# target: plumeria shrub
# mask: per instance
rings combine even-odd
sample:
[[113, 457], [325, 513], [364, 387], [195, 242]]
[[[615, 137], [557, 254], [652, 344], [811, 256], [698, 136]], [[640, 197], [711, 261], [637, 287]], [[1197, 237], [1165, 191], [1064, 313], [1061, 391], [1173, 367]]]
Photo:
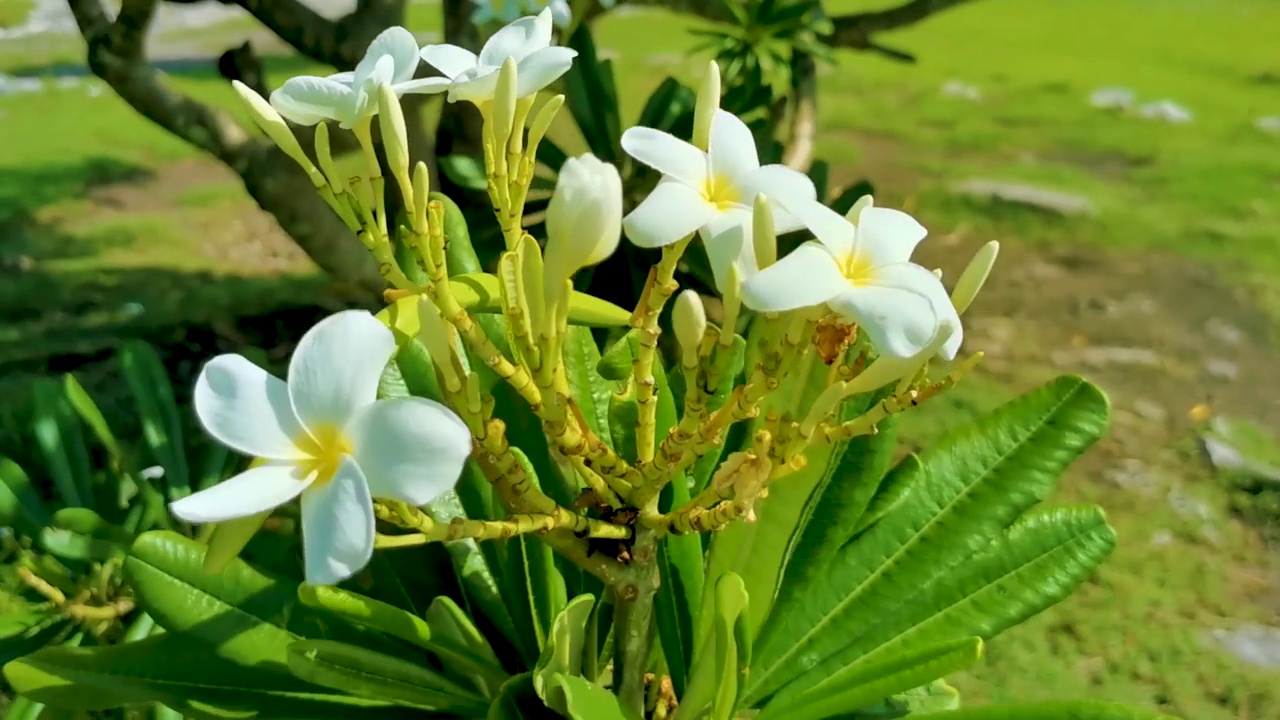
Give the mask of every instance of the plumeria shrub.
[[[939, 275], [910, 261], [926, 230], [909, 215], [862, 199], [844, 215], [825, 208], [805, 174], [761, 161], [747, 125], [719, 107], [716, 66], [710, 66], [688, 140], [645, 126], [621, 132], [619, 147], [662, 179], [626, 216], [619, 170], [590, 154], [565, 161], [546, 212], [544, 241], [526, 232], [525, 209], [539, 147], [563, 100], [544, 91], [566, 72], [575, 54], [553, 45], [548, 11], [503, 27], [478, 55], [444, 44], [419, 49], [403, 29], [388, 30], [351, 75], [293, 79], [268, 100], [239, 88], [263, 130], [304, 168], [318, 192], [378, 260], [389, 287], [382, 312], [340, 311], [306, 332], [282, 381], [235, 354], [211, 359], [195, 385], [194, 410], [211, 436], [255, 462], [248, 471], [171, 504], [178, 518], [215, 527], [206, 543], [163, 530], [141, 534], [122, 563], [137, 603], [166, 632], [111, 648], [49, 648], [7, 664], [4, 675], [18, 692], [52, 707], [96, 711], [156, 701], [188, 717], [715, 718], [1140, 718], [1151, 714], [1093, 700], [963, 710], [944, 677], [976, 662], [986, 641], [1070, 594], [1111, 551], [1115, 537], [1098, 507], [1040, 507], [1059, 474], [1105, 430], [1109, 406], [1100, 391], [1080, 378], [1062, 377], [955, 431], [931, 450], [899, 458], [894, 443], [896, 419], [959, 383], [980, 356], [961, 357], [964, 315], [993, 265], [997, 247], [985, 246], [947, 291]], [[492, 274], [482, 272], [457, 206], [430, 188], [427, 167], [408, 158], [399, 93], [433, 92], [476, 105], [484, 117], [486, 191], [505, 247]], [[574, 290], [575, 275], [615, 253], [621, 237], [661, 253], [632, 308], [624, 308]], [[293, 567], [269, 572], [238, 551], [272, 515], [298, 516], [303, 548]], [[694, 243], [708, 256], [718, 292], [714, 300], [679, 288], [674, 275]], [[354, 178], [340, 173], [328, 150], [329, 122], [353, 131], [368, 162]], [[317, 126], [315, 160], [301, 149], [286, 120]], [[777, 236], [800, 231], [814, 238], [779, 257]], [[411, 80], [419, 56], [446, 77]], [[384, 203], [386, 185], [398, 192], [404, 213], [392, 217]], [[372, 136], [376, 124], [389, 176], [383, 176]]]

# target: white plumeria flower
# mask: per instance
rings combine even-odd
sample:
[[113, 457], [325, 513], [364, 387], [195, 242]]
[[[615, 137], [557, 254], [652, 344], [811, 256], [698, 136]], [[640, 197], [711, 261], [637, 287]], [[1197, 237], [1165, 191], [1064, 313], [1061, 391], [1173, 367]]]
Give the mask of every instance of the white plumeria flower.
[[549, 85], [570, 69], [576, 50], [552, 46], [553, 16], [549, 7], [536, 16], [521, 18], [507, 25], [491, 36], [477, 55], [464, 48], [448, 44], [429, 45], [421, 49], [421, 59], [441, 72], [446, 77], [429, 79], [428, 92], [448, 92], [447, 99], [451, 102], [465, 100], [479, 105], [493, 100], [497, 87], [499, 70], [508, 58], [516, 60], [517, 74], [516, 97], [521, 98], [531, 96]]
[[628, 238], [639, 247], [653, 248], [668, 245], [697, 231], [703, 238], [719, 280], [729, 262], [739, 262], [740, 276], [752, 274], [756, 266], [751, 238], [752, 204], [757, 194], [763, 193], [774, 203], [776, 232], [785, 233], [804, 227], [785, 207], [797, 206], [816, 201], [816, 189], [805, 174], [780, 164], [760, 165], [751, 131], [737, 116], [718, 109], [711, 122], [707, 153], [665, 132], [645, 127], [633, 127], [624, 132], [621, 141], [623, 149], [636, 160], [662, 173], [662, 178], [651, 194], [624, 219], [623, 226]]
[[848, 219], [815, 202], [790, 208], [818, 238], [803, 245], [742, 284], [743, 303], [757, 311], [778, 312], [825, 303], [837, 314], [858, 325], [881, 355], [899, 358], [914, 357], [931, 343], [945, 324], [953, 329], [937, 353], [948, 359], [954, 358], [963, 339], [959, 318], [940, 279], [927, 269], [910, 261], [912, 252], [928, 231], [906, 212], [858, 204]]
[[192, 523], [214, 523], [266, 512], [300, 496], [306, 581], [314, 585], [337, 584], [366, 566], [372, 554], [375, 530], [371, 496], [397, 499], [419, 507], [452, 489], [471, 450], [470, 432], [460, 418], [443, 405], [421, 398], [376, 399], [378, 380], [396, 348], [392, 332], [366, 311], [348, 310], [326, 318], [304, 334], [290, 362], [286, 384], [237, 354], [214, 357], [201, 371], [194, 393], [194, 406], [200, 422], [213, 437], [234, 450], [267, 461], [212, 487], [172, 503], [175, 516]]
[[325, 77], [303, 76], [291, 78], [271, 94], [270, 102], [281, 115], [294, 123], [311, 126], [325, 120], [335, 120], [344, 128], [352, 128], [358, 121], [378, 114], [378, 86], [388, 84], [399, 97], [407, 93], [429, 92], [433, 84], [426, 79], [413, 79], [420, 61], [417, 42], [407, 29], [395, 25], [380, 33], [373, 41], [354, 71], [339, 73]]

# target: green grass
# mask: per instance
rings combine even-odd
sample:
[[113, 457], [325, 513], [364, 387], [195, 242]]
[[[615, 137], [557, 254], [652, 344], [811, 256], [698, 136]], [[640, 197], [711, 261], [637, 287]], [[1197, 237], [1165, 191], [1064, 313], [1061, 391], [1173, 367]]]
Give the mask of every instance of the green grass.
[[35, 5], [35, 0], [0, 0], [0, 28], [11, 28], [21, 25], [29, 16]]
[[[917, 66], [844, 51], [822, 77], [820, 155], [833, 162], [833, 179], [847, 183], [870, 171], [883, 204], [913, 203], [924, 223], [939, 232], [965, 226], [974, 234], [1058, 249], [1079, 243], [1140, 253], [1172, 253], [1220, 268], [1280, 318], [1280, 209], [1273, 200], [1280, 185], [1280, 139], [1251, 126], [1257, 115], [1280, 114], [1280, 55], [1273, 50], [1280, 5], [1262, 0], [980, 0], [881, 40], [919, 56]], [[169, 205], [129, 214], [93, 210], [84, 196], [105, 183], [140, 182], [197, 153], [142, 118], [108, 92], [91, 98], [82, 88], [0, 98], [0, 234], [0, 255], [29, 254], [36, 266], [0, 283], [0, 359], [31, 361], [50, 349], [102, 347], [126, 329], [200, 320], [318, 293], [320, 281], [308, 273], [266, 278], [208, 251], [208, 232], [246, 200], [236, 184], [194, 184], [174, 193]], [[989, 643], [984, 664], [955, 681], [972, 702], [1081, 695], [1159, 706], [1191, 720], [1235, 720], [1280, 717], [1278, 684], [1203, 642], [1204, 632], [1245, 622], [1275, 622], [1270, 599], [1251, 577], [1267, 574], [1268, 549], [1250, 527], [1223, 520], [1217, 538], [1205, 538], [1199, 522], [1177, 514], [1163, 495], [1151, 499], [1115, 489], [1101, 475], [1118, 457], [1100, 448], [1068, 475], [1055, 501], [1103, 504], [1120, 535], [1119, 549], [1093, 581], [1058, 607]], [[694, 22], [664, 13], [607, 17], [598, 28], [598, 46], [615, 57], [625, 118], [634, 119], [648, 94], [668, 72], [692, 81], [708, 58], [688, 53]], [[1014, 384], [979, 373], [903, 423], [909, 446], [923, 445], [1048, 374], [1034, 367]], [[971, 176], [1021, 180], [1084, 195], [1097, 204], [1097, 217], [1071, 220], [958, 198], [949, 187]], [[1131, 87], [1143, 101], [1170, 97], [1193, 110], [1195, 122], [1179, 127], [1106, 113], [1088, 106], [1088, 93], [1105, 84]], [[1175, 460], [1155, 468], [1222, 518], [1229, 512], [1227, 491], [1206, 474], [1185, 437], [1169, 435]], [[18, 43], [0, 50], [0, 72], [76, 58], [79, 48]], [[226, 83], [206, 72], [175, 77], [174, 82], [195, 96], [241, 114]], [[984, 92], [979, 103], [944, 97], [939, 87], [950, 78], [972, 83]], [[438, 30], [438, 6], [414, 3], [409, 24], [416, 31]], [[324, 70], [295, 60], [270, 60], [273, 77]], [[839, 0], [827, 10], [865, 9], [873, 3]]]

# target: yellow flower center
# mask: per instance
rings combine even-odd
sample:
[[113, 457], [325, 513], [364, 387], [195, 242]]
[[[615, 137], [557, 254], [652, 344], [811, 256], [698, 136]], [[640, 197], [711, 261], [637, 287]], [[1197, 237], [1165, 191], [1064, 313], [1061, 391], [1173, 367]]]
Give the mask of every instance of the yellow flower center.
[[314, 475], [313, 486], [322, 485], [331, 481], [342, 463], [343, 457], [352, 453], [352, 445], [340, 427], [325, 424], [311, 427], [311, 432], [303, 435], [295, 440], [296, 446], [308, 457], [298, 463], [305, 477]]
[[722, 212], [742, 203], [741, 196], [738, 190], [727, 177], [717, 175], [708, 175], [704, 183], [701, 193], [704, 199]]
[[875, 277], [874, 267], [868, 257], [859, 255], [855, 252], [851, 252], [841, 259], [840, 265], [842, 272], [852, 285], [860, 287], [871, 284]]

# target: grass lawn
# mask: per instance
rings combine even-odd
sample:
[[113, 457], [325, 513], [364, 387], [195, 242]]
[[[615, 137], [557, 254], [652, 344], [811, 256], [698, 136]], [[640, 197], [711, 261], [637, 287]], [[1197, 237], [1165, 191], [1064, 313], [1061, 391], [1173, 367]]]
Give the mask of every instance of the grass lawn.
[[[918, 55], [916, 66], [848, 52], [822, 71], [820, 156], [831, 161], [837, 182], [871, 177], [882, 204], [910, 207], [935, 233], [926, 250], [953, 278], [971, 247], [994, 237], [1008, 249], [991, 290], [974, 309], [968, 351], [988, 350], [989, 368], [906, 423], [910, 443], [921, 443], [1058, 371], [1088, 369], [1116, 400], [1115, 432], [1065, 480], [1058, 501], [1101, 503], [1120, 532], [1120, 549], [1078, 596], [990, 643], [982, 666], [955, 681], [972, 701], [1084, 696], [1156, 705], [1191, 720], [1253, 720], [1280, 717], [1280, 686], [1274, 673], [1249, 667], [1205, 641], [1211, 630], [1280, 620], [1275, 555], [1257, 529], [1231, 518], [1227, 493], [1201, 460], [1184, 411], [1206, 394], [1218, 409], [1276, 423], [1274, 334], [1280, 323], [1280, 136], [1253, 127], [1257, 116], [1280, 115], [1280, 54], [1274, 52], [1280, 5], [1266, 0], [981, 0], [880, 40]], [[0, 325], [0, 365], [103, 345], [122, 332], [305, 301], [324, 291], [324, 282], [304, 258], [286, 253], [264, 265], [254, 240], [272, 229], [253, 220], [235, 177], [210, 170], [193, 151], [143, 120], [107, 91], [95, 97], [80, 86], [0, 97]], [[690, 21], [657, 12], [607, 16], [598, 27], [598, 46], [615, 58], [629, 117], [667, 73], [691, 80], [707, 59], [688, 55]], [[952, 186], [971, 177], [1026, 182], [1087, 197], [1094, 215], [1073, 219], [962, 196]], [[1193, 123], [1167, 124], [1089, 107], [1088, 95], [1099, 86], [1131, 87], [1141, 102], [1172, 98], [1195, 114]], [[1080, 368], [1052, 356], [1097, 345], [1152, 346], [1161, 353], [1158, 366]], [[76, 48], [0, 49], [0, 72], [75, 57]], [[183, 74], [176, 82], [199, 97], [231, 108], [233, 93], [216, 76]], [[1200, 369], [1205, 357], [1234, 357], [1239, 378], [1209, 386]], [[1204, 331], [1207, 321], [1221, 316], [1246, 330], [1247, 339], [1234, 349]], [[1136, 491], [1113, 480], [1117, 468], [1136, 467], [1154, 478], [1154, 489]], [[434, 30], [434, 5], [414, 4], [410, 23], [418, 30]], [[979, 88], [980, 101], [951, 97], [940, 89], [954, 79]], [[891, 3], [841, 0], [827, 5], [830, 14]], [[276, 75], [301, 72], [299, 62], [274, 60]], [[1140, 295], [1156, 305], [1127, 320]]]

